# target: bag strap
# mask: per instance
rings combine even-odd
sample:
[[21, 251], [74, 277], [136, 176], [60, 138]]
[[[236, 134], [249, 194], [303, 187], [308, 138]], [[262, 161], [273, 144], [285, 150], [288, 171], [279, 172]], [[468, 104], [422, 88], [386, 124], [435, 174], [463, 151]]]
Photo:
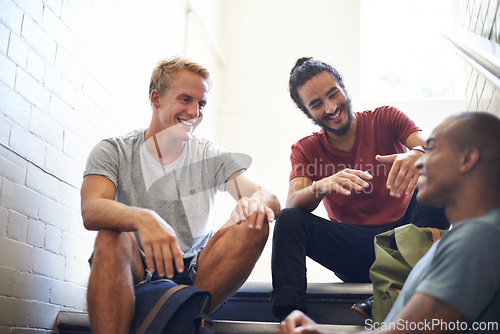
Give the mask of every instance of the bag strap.
[[199, 316], [195, 318], [195, 329], [194, 327], [191, 333], [192, 334], [214, 334], [213, 325], [212, 319], [206, 314], [200, 314]]
[[165, 302], [175, 293], [180, 290], [187, 287], [186, 285], [177, 285], [167, 290], [160, 299], [159, 299], [137, 331], [137, 334], [144, 334], [149, 326], [160, 310]]
[[434, 243], [438, 240], [440, 239], [441, 235], [438, 229], [430, 227], [429, 226], [429, 230], [430, 230], [432, 234], [433, 242]]

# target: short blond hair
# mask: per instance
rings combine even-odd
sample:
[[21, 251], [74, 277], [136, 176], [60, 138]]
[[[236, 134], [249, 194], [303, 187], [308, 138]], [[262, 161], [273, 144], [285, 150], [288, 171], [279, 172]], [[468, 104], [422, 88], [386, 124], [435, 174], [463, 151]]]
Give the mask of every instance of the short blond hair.
[[202, 66], [186, 58], [174, 56], [168, 59], [161, 60], [153, 70], [150, 81], [149, 96], [150, 97], [153, 90], [157, 90], [160, 96], [163, 96], [169, 88], [173, 86], [175, 82], [175, 75], [178, 70], [185, 69], [198, 74], [207, 82], [208, 86], [210, 86], [210, 72]]

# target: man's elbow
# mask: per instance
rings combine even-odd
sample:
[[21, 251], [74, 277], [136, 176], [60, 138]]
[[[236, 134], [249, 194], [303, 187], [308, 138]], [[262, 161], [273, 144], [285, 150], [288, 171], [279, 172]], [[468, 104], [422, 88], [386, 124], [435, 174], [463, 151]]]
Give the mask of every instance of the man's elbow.
[[84, 227], [84, 228], [90, 231], [94, 231], [97, 230], [93, 217], [92, 212], [93, 211], [91, 208], [92, 205], [87, 203], [87, 204], [82, 203], [81, 210], [82, 219]]
[[272, 209], [275, 214], [276, 218], [277, 217], [281, 209], [281, 205], [279, 200], [277, 196], [272, 192], [267, 189], [261, 187], [259, 191], [261, 199], [264, 199], [266, 206], [267, 206]]
[[83, 225], [86, 230], [92, 231], [96, 230], [90, 219], [82, 212]]
[[275, 218], [277, 218], [281, 210], [281, 206], [280, 202], [278, 198], [274, 193], [270, 193], [271, 203], [271, 204], [270, 208], [274, 211], [275, 215]]

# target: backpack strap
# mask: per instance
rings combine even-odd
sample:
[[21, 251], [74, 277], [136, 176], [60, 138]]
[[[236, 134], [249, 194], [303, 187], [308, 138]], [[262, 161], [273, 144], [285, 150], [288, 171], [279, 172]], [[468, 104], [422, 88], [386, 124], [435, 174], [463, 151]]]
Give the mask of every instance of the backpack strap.
[[213, 323], [210, 317], [206, 314], [201, 314], [196, 318], [195, 319], [195, 327], [191, 333], [192, 334], [214, 334]]
[[429, 230], [430, 230], [432, 234], [433, 242], [434, 243], [438, 240], [440, 239], [441, 235], [438, 229], [430, 227], [429, 226]]
[[161, 298], [157, 301], [155, 305], [151, 310], [146, 318], [139, 328], [137, 332], [137, 334], [144, 334], [149, 326], [160, 310], [165, 302], [175, 293], [180, 290], [187, 287], [186, 285], [176, 285], [165, 292]]

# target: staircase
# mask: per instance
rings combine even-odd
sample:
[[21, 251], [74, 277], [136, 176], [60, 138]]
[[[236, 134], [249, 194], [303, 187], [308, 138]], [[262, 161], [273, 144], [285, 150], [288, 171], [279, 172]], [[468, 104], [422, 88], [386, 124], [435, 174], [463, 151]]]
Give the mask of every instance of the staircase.
[[[325, 330], [352, 332], [363, 330], [365, 325], [364, 318], [349, 309], [356, 302], [368, 298], [372, 293], [372, 284], [338, 283], [309, 283], [307, 292], [308, 316], [315, 320]], [[257, 333], [261, 334], [276, 333], [278, 328], [277, 318], [272, 315], [270, 301], [271, 283], [262, 283], [248, 282], [243, 285], [221, 308], [212, 315], [215, 333]], [[57, 322], [60, 334], [70, 334], [91, 333], [88, 314], [79, 312], [67, 312], [61, 311], [58, 316]]]

